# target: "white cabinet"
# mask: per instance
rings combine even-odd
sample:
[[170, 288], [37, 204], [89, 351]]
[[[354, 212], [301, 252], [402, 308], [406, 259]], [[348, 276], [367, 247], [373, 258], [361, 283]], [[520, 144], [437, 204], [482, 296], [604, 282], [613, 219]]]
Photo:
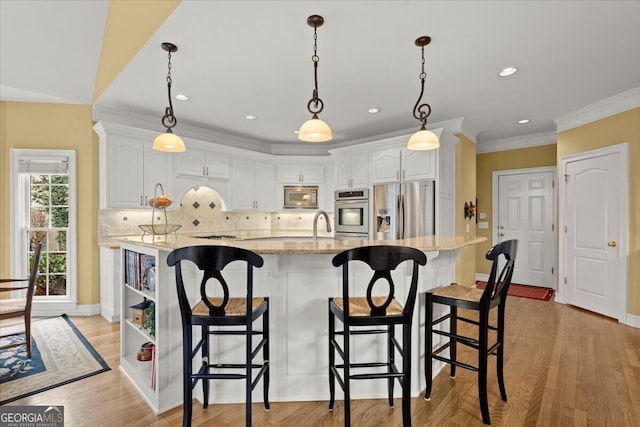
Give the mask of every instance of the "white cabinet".
[[280, 164], [278, 167], [278, 183], [304, 183], [308, 184], [313, 183], [324, 183], [324, 165], [320, 164]]
[[275, 195], [275, 168], [273, 164], [257, 161], [241, 159], [234, 159], [233, 163], [231, 183], [231, 194], [232, 200], [231, 205], [233, 210], [249, 210], [274, 211]]
[[177, 165], [176, 166], [177, 174], [218, 179], [228, 179], [229, 173], [229, 160], [226, 155], [211, 151], [200, 149], [188, 148], [185, 152], [181, 153], [176, 156]]
[[148, 200], [154, 196], [155, 186], [158, 182], [162, 184], [166, 194], [170, 194], [169, 169], [169, 160], [168, 153], [160, 152], [152, 149], [152, 144], [148, 141], [120, 135], [113, 135], [109, 137], [108, 154], [108, 162], [107, 183], [108, 189], [107, 208], [137, 208], [148, 207]]
[[[166, 257], [167, 253], [149, 248], [123, 244], [120, 250], [122, 267], [120, 276], [122, 293], [121, 320], [120, 366], [144, 397], [155, 413], [161, 413], [182, 404], [182, 377], [181, 352], [174, 350], [182, 347], [181, 321], [180, 312], [176, 303], [174, 271], [167, 266]], [[146, 312], [153, 321], [153, 330], [142, 325], [150, 326], [151, 322], [140, 324], [134, 316], [134, 310], [130, 307], [146, 300], [153, 304], [154, 309]], [[142, 366], [136, 359], [141, 346], [146, 343], [154, 344], [154, 360]], [[148, 267], [153, 263], [155, 274], [152, 286], [148, 278], [151, 274]], [[145, 279], [147, 285], [142, 284]]]
[[422, 151], [414, 151], [403, 148], [401, 149], [391, 149], [374, 152], [371, 156], [371, 183], [379, 183], [409, 180], [432, 179], [436, 179], [436, 150]]
[[355, 188], [368, 188], [369, 174], [368, 155], [359, 155], [357, 156], [349, 157], [335, 161], [336, 185], [336, 189]]

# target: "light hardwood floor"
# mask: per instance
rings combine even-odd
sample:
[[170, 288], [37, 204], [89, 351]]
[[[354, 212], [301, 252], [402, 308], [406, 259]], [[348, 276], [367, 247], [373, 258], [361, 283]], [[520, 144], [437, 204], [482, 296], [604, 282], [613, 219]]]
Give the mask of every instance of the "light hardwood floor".
[[[495, 376], [495, 358], [490, 358], [489, 393], [489, 406], [493, 426], [640, 426], [640, 330], [619, 324], [612, 320], [572, 307], [550, 302], [511, 297], [507, 302], [507, 333], [505, 367], [505, 381], [509, 402], [501, 402]], [[129, 381], [118, 368], [119, 342], [119, 324], [109, 324], [100, 316], [71, 318], [111, 367], [111, 371], [14, 402], [11, 405], [64, 405], [66, 426], [181, 426], [182, 407], [157, 416], [152, 412]], [[459, 369], [455, 379], [451, 379], [446, 368], [434, 381], [431, 401], [419, 397], [412, 399], [412, 420], [414, 426], [483, 426], [477, 399], [476, 373]], [[261, 403], [253, 405], [254, 426], [343, 426], [343, 408], [341, 400], [333, 412], [327, 411], [327, 401], [316, 402], [273, 402], [270, 413], [263, 411]], [[384, 400], [362, 400], [352, 402], [353, 426], [402, 426], [400, 401], [392, 410]], [[206, 412], [195, 400], [193, 425], [244, 426], [244, 405], [211, 405]]]

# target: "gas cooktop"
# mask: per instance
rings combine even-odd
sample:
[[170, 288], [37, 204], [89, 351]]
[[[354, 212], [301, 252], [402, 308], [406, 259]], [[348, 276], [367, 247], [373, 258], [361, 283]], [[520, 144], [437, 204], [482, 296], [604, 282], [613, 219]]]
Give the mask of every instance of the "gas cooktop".
[[193, 237], [200, 238], [208, 239], [221, 240], [227, 240], [236, 239], [238, 238], [234, 235], [206, 235], [202, 236], [195, 236]]

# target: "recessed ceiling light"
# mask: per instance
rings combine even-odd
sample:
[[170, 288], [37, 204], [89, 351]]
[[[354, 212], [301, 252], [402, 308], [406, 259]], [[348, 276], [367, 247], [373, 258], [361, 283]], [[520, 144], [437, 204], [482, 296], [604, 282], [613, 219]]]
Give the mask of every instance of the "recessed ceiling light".
[[368, 108], [368, 113], [373, 114], [379, 113], [381, 110], [380, 108], [374, 107], [369, 109]]
[[497, 74], [501, 77], [505, 77], [510, 76], [514, 74], [518, 71], [517, 68], [513, 67], [506, 67]]
[[294, 134], [298, 134], [299, 132], [299, 130], [293, 130], [292, 133]]
[[253, 115], [249, 114], [251, 115], [247, 115], [246, 114], [245, 119], [250, 120], [256, 120], [257, 118], [257, 116]]
[[522, 119], [517, 121], [518, 124], [526, 124], [530, 122], [530, 119]]
[[182, 101], [188, 101], [189, 99], [189, 97], [183, 94], [176, 94], [175, 97], [175, 99]]

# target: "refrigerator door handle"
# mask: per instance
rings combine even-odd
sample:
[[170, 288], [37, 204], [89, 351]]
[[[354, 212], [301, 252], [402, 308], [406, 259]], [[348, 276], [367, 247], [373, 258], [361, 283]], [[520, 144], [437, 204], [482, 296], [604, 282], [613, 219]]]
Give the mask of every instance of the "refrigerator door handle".
[[398, 228], [397, 233], [399, 239], [405, 239], [405, 203], [404, 196], [402, 193], [399, 197], [398, 221]]

